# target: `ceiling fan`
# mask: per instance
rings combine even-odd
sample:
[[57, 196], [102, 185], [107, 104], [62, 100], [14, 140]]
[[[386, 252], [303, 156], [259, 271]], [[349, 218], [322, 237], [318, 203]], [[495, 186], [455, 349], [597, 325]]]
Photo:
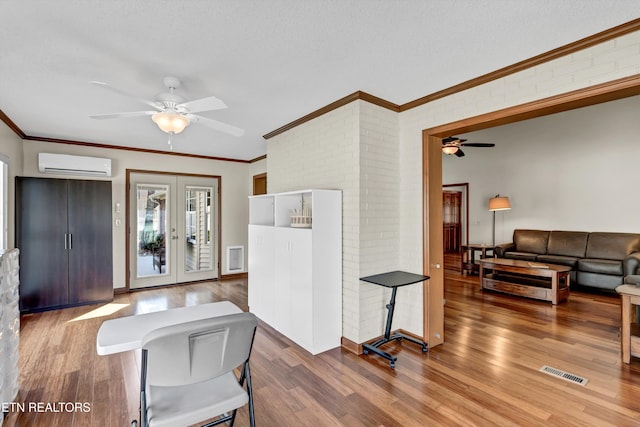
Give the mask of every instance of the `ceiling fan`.
[[92, 81], [88, 83], [107, 89], [120, 95], [134, 99], [153, 108], [155, 110], [90, 115], [91, 118], [98, 119], [128, 118], [142, 116], [150, 116], [154, 123], [164, 132], [169, 133], [169, 143], [171, 147], [171, 136], [180, 133], [191, 123], [198, 123], [219, 131], [238, 137], [244, 135], [244, 130], [240, 128], [215, 120], [195, 114], [204, 111], [218, 110], [227, 108], [223, 101], [214, 96], [188, 101], [173, 92], [181, 85], [181, 81], [175, 77], [166, 77], [162, 80], [168, 91], [158, 94], [155, 101], [142, 99], [124, 92], [104, 82]]
[[464, 146], [471, 147], [493, 147], [496, 145], [492, 143], [465, 143], [466, 139], [461, 139], [457, 137], [451, 136], [442, 139], [442, 149], [443, 153], [449, 155], [454, 154], [458, 157], [461, 157], [465, 155], [460, 147]]

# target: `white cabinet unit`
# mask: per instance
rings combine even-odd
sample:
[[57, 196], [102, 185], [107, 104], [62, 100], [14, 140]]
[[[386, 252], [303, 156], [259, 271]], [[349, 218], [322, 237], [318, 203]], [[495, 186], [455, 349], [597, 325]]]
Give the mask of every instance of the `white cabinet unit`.
[[313, 354], [317, 354], [339, 346], [342, 333], [342, 227], [341, 192], [337, 190], [306, 190], [250, 197], [249, 246], [248, 250], [249, 280], [248, 297], [249, 309], [265, 322]]

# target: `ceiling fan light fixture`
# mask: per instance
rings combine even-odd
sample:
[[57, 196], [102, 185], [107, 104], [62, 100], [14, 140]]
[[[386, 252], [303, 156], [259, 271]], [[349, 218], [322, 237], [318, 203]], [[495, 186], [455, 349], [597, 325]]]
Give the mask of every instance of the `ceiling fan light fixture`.
[[444, 146], [442, 149], [443, 153], [448, 154], [446, 155], [451, 155], [457, 152], [458, 151], [458, 147], [456, 146]]
[[156, 123], [161, 130], [166, 133], [175, 134], [181, 133], [190, 123], [188, 119], [182, 115], [174, 111], [164, 111], [152, 115], [152, 119], [154, 123]]

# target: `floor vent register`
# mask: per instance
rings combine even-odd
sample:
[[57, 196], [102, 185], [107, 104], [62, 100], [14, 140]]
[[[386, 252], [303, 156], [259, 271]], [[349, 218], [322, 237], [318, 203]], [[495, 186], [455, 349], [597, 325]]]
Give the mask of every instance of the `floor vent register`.
[[539, 371], [545, 373], [549, 375], [554, 376], [578, 385], [584, 386], [588, 383], [588, 379], [562, 370], [551, 367], [545, 365], [540, 368]]

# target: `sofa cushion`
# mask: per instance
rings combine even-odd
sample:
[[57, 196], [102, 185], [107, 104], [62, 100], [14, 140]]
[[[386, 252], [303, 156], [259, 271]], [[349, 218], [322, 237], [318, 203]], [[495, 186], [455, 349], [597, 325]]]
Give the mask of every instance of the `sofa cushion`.
[[631, 253], [640, 251], [640, 234], [624, 233], [616, 233], [594, 232], [589, 235], [585, 258], [617, 260], [621, 260]]
[[616, 287], [622, 284], [623, 280], [622, 276], [618, 276], [604, 275], [595, 273], [579, 271], [577, 273], [577, 284], [581, 286], [586, 286], [600, 288], [602, 289], [615, 290]]
[[546, 254], [548, 255], [540, 255], [537, 257], [537, 261], [552, 264], [569, 266], [575, 269], [580, 258], [575, 257], [556, 255], [552, 255]]
[[611, 260], [603, 259], [590, 259], [582, 259], [578, 261], [578, 270], [588, 272], [611, 275], [623, 276], [623, 266], [622, 261]]
[[510, 251], [512, 252], [507, 252], [504, 254], [504, 258], [515, 259], [529, 261], [536, 261], [538, 254], [532, 253], [520, 252]]
[[519, 229], [514, 231], [513, 241], [514, 241], [516, 247], [515, 251], [518, 252], [540, 254], [547, 254], [547, 245], [549, 237], [549, 231], [539, 230], [529, 230]]
[[551, 231], [549, 235], [547, 250], [547, 254], [564, 256], [578, 258], [584, 258], [585, 256], [589, 233], [585, 232], [567, 231]]

